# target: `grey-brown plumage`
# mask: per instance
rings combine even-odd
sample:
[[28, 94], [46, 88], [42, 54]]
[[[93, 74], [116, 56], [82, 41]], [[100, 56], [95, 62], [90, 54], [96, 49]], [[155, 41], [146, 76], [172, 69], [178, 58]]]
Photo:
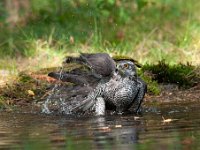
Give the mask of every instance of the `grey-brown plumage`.
[[97, 84], [100, 79], [108, 79], [112, 76], [116, 69], [116, 64], [115, 62], [108, 54], [104, 53], [97, 53], [93, 54], [81, 53], [82, 54], [78, 57], [67, 57], [64, 62], [65, 63], [77, 63], [82, 64], [90, 69], [88, 70], [77, 68], [67, 72], [58, 73], [54, 72], [49, 73], [48, 76], [58, 79], [64, 82], [70, 82], [81, 85], [81, 84], [85, 85], [87, 84], [93, 87]]
[[81, 71], [76, 69], [69, 72], [65, 72], [61, 74], [61, 78], [59, 73], [50, 72], [49, 76], [59, 79], [59, 78], [63, 81], [71, 82], [76, 83], [76, 86], [70, 88], [66, 87], [61, 90], [61, 94], [68, 92], [64, 98], [66, 100], [65, 104], [68, 108], [68, 112], [78, 113], [79, 112], [86, 112], [95, 111], [96, 115], [101, 115], [105, 113], [105, 109], [115, 110], [119, 113], [123, 112], [129, 109], [134, 104], [135, 111], [138, 112], [146, 91], [146, 85], [137, 75], [135, 65], [132, 61], [128, 60], [117, 60], [117, 66], [114, 61], [108, 54], [102, 53], [98, 53], [96, 54], [83, 54], [79, 57], [68, 57], [66, 60], [67, 63], [73, 62], [77, 62], [83, 64], [87, 66], [92, 70], [91, 72]]
[[67, 57], [65, 61], [67, 63], [75, 62], [77, 63], [84, 64], [91, 69], [94, 74], [95, 72], [95, 75], [104, 76], [109, 76], [115, 71], [116, 67], [115, 61], [106, 53], [94, 53], [96, 54], [81, 53], [80, 57]]
[[114, 110], [118, 113], [123, 113], [121, 112], [127, 111], [134, 103], [135, 112], [138, 112], [146, 91], [146, 84], [141, 79], [137, 77], [136, 69], [134, 63], [126, 60], [123, 61], [119, 61], [117, 65], [117, 67], [119, 71], [114, 74], [108, 82], [104, 83], [100, 82], [96, 88], [91, 92], [89, 94], [85, 100], [71, 110], [73, 112], [86, 111], [91, 110], [89, 111], [94, 110], [97, 115], [103, 115], [106, 111], [100, 108], [105, 108]]

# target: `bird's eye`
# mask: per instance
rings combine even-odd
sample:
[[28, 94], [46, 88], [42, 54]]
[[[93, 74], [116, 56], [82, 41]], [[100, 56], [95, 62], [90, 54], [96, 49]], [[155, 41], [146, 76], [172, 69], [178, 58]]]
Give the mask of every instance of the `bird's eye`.
[[124, 64], [124, 68], [128, 68], [128, 64]]

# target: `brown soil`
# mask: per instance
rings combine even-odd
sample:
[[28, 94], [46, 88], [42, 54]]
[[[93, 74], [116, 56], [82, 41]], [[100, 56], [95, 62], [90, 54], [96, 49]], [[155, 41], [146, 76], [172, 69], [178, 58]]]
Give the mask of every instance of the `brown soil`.
[[200, 101], [200, 83], [197, 84], [197, 85], [188, 89], [181, 89], [176, 85], [171, 84], [165, 85], [160, 85], [161, 89], [161, 94], [159, 96], [149, 95], [148, 96], [148, 92], [145, 98], [145, 102], [158, 102], [163, 103], [180, 102], [185, 102]]

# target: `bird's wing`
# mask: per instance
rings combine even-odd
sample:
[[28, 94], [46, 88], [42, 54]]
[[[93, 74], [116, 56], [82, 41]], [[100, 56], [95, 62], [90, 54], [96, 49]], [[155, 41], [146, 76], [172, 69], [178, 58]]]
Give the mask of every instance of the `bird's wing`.
[[87, 80], [83, 76], [74, 74], [66, 73], [63, 74], [62, 72], [62, 74], [54, 72], [51, 72], [47, 75], [55, 79], [65, 82], [69, 82], [82, 85], [83, 84], [88, 84]]
[[88, 54], [82, 53], [80, 56], [87, 65], [91, 67], [90, 68], [94, 69], [94, 71], [98, 74], [105, 76], [109, 76], [110, 75], [115, 71], [116, 67], [114, 60], [106, 53], [102, 53]]
[[138, 77], [137, 81], [138, 91], [137, 95], [134, 100], [134, 109], [136, 110], [134, 110], [137, 114], [140, 110], [140, 107], [146, 92], [147, 92], [147, 85], [142, 79]]
[[101, 97], [104, 92], [106, 84], [100, 84], [102, 83], [98, 84], [96, 88], [89, 93], [86, 99], [79, 103], [78, 105], [71, 109], [71, 111], [75, 113], [78, 112], [83, 111], [81, 112], [86, 112], [86, 111], [91, 109], [95, 107], [94, 106], [96, 103], [98, 97]]
[[95, 99], [90, 99], [88, 98], [82, 101], [72, 108], [71, 109], [70, 111], [73, 113], [76, 113], [83, 112], [83, 113], [91, 109], [91, 107], [92, 109], [95, 104]]
[[[93, 88], [88, 86], [80, 85], [69, 84], [64, 83], [60, 83], [55, 86], [51, 88], [50, 92], [48, 92], [47, 98], [49, 102], [48, 103], [48, 107], [50, 111], [61, 113], [65, 113], [70, 114], [74, 112], [78, 112], [82, 111], [83, 112], [93, 105], [92, 102], [93, 104], [92, 98], [91, 101], [87, 98], [88, 94], [92, 92], [93, 90]], [[91, 102], [91, 105], [90, 103]]]
[[81, 53], [79, 57], [66, 57], [64, 63], [76, 63], [81, 64], [89, 68], [90, 68], [91, 74], [92, 72], [94, 76], [98, 78], [98, 77], [105, 76], [109, 76], [114, 72], [116, 68], [115, 61], [106, 53]]

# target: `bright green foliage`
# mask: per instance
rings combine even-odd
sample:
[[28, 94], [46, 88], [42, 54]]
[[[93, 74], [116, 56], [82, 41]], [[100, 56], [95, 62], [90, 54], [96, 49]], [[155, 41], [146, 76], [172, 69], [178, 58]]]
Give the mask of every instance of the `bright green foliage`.
[[8, 29], [5, 20], [7, 14], [1, 2], [0, 5], [0, 11], [1, 12], [0, 18], [3, 22], [0, 26], [0, 56], [13, 56], [17, 57], [22, 55], [27, 57], [37, 55], [40, 50], [60, 53], [61, 51], [65, 53], [80, 52], [107, 52], [132, 56], [142, 63], [159, 61], [163, 59], [170, 63], [177, 63], [180, 59], [185, 61], [193, 61], [198, 64], [198, 50], [200, 46], [199, 42], [200, 32], [199, 15], [200, 1], [196, 0], [192, 0], [188, 1], [182, 0], [175, 1], [171, 0], [88, 0], [42, 0], [30, 0], [31, 14], [23, 25], [19, 24], [11, 30]]

